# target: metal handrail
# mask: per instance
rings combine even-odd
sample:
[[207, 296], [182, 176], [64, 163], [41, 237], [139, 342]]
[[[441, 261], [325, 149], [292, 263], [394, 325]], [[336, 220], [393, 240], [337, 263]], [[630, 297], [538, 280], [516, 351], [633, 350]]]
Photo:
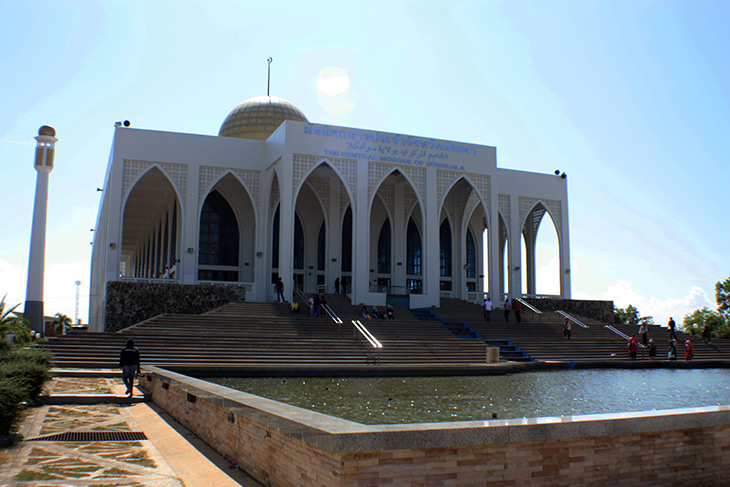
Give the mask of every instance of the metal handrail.
[[588, 325], [583, 324], [583, 323], [561, 310], [556, 310], [555, 312], [567, 318], [574, 323], [575, 323], [584, 328], [589, 328]]
[[520, 302], [523, 305], [532, 311], [537, 314], [542, 314], [542, 311], [541, 311], [533, 306], [532, 305], [521, 298], [520, 299], [519, 297], [515, 299]]
[[[608, 329], [623, 338], [630, 341], [630, 337], [626, 334], [617, 329], [611, 325], [604, 325], [604, 327]], [[646, 347], [641, 343], [637, 341], [639, 347], [644, 348]]]
[[[335, 324], [342, 324], [343, 322], [339, 317], [332, 309], [328, 304], [320, 304], [321, 308], [328, 314]], [[298, 300], [306, 304], [310, 310], [310, 314], [312, 306], [303, 291], [297, 289], [296, 294]]]
[[301, 289], [296, 291], [296, 296], [300, 302], [300, 304], [303, 303], [310, 308], [310, 313], [311, 311], [311, 306], [308, 299]]
[[321, 305], [321, 306], [334, 322], [334, 323], [339, 325], [343, 323], [342, 319], [336, 314], [328, 304], [323, 304], [325, 305]]
[[374, 348], [382, 348], [382, 343], [378, 341], [366, 327], [358, 320], [352, 320], [352, 322], [355, 327], [368, 341]]

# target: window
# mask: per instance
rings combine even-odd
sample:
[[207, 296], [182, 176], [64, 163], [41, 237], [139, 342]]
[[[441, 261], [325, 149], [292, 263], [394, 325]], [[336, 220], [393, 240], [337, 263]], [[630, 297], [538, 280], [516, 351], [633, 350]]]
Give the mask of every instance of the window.
[[472, 234], [470, 230], [467, 230], [466, 241], [466, 278], [476, 278], [476, 248], [474, 239]]
[[348, 206], [343, 220], [342, 229], [342, 241], [341, 272], [352, 272], [352, 212], [350, 207]]
[[410, 217], [407, 229], [407, 274], [414, 275], [421, 275], [421, 240], [419, 231], [412, 217], [411, 219]]
[[279, 250], [280, 234], [279, 211], [279, 207], [278, 205], [275, 211], [273, 222], [272, 235], [272, 268], [277, 269], [279, 266]]
[[202, 210], [200, 224], [200, 232], [199, 265], [237, 266], [239, 262], [239, 234], [237, 222], [233, 211], [228, 203], [218, 191], [213, 191], [206, 199]]
[[198, 279], [204, 281], [221, 281], [234, 282], [238, 281], [238, 271], [209, 270], [201, 269], [198, 272]]
[[408, 290], [410, 294], [422, 294], [422, 281], [419, 279], [407, 279], [406, 283]]
[[304, 269], [304, 240], [303, 229], [299, 217], [295, 215], [294, 241], [293, 258], [293, 263], [294, 269]]
[[450, 226], [447, 219], [444, 221], [440, 227], [440, 243], [439, 252], [440, 272], [440, 276], [444, 277], [452, 275], [452, 247]]
[[169, 263], [169, 267], [172, 268], [177, 262], [177, 206], [175, 201], [173, 208], [171, 223], [170, 237], [171, 239], [170, 246]]
[[391, 272], [391, 229], [389, 221], [386, 219], [381, 228], [378, 240], [378, 252], [377, 257], [378, 269], [378, 273], [387, 274]]
[[320, 226], [318, 237], [317, 248], [317, 269], [321, 271], [325, 270], [326, 248], [326, 226], [324, 222]]

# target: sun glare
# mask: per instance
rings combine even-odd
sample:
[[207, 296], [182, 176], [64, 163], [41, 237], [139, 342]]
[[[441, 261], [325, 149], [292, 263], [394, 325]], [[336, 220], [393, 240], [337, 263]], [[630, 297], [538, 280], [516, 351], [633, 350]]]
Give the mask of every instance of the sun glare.
[[329, 66], [323, 68], [318, 75], [316, 83], [317, 88], [321, 95], [322, 94], [331, 97], [335, 97], [340, 96], [347, 92], [351, 85], [349, 74], [344, 68], [333, 66]]

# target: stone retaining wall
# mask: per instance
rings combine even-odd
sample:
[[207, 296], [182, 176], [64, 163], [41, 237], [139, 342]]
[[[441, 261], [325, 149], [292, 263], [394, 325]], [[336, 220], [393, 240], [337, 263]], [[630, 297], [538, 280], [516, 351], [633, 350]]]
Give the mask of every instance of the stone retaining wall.
[[246, 297], [246, 286], [232, 285], [196, 284], [189, 285], [169, 283], [112, 281], [107, 283], [106, 294], [105, 325], [105, 331], [110, 332], [117, 331], [163, 313], [197, 314], [206, 312], [230, 302], [244, 302]]
[[392, 425], [364, 425], [306, 410], [152, 367], [144, 386], [151, 391], [152, 400], [222, 454], [264, 485], [281, 487], [306, 485], [359, 487], [391, 485], [502, 486], [558, 486], [581, 485], [606, 486], [730, 486], [730, 406], [721, 406], [652, 412], [568, 417]]
[[604, 323], [613, 324], [613, 301], [606, 301], [576, 300], [544, 297], [542, 298], [522, 298], [543, 312], [561, 310], [571, 315], [575, 315], [584, 317], [599, 321]]

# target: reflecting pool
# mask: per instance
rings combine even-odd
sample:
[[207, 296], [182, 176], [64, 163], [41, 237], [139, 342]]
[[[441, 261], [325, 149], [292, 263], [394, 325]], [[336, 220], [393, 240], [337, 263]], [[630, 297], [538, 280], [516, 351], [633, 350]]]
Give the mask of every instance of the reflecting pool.
[[730, 369], [578, 369], [574, 370], [544, 371], [491, 376], [335, 378], [324, 377], [290, 378], [204, 378], [209, 381], [264, 397], [365, 424], [386, 424], [476, 420], [517, 418], [639, 411], [730, 404]]

